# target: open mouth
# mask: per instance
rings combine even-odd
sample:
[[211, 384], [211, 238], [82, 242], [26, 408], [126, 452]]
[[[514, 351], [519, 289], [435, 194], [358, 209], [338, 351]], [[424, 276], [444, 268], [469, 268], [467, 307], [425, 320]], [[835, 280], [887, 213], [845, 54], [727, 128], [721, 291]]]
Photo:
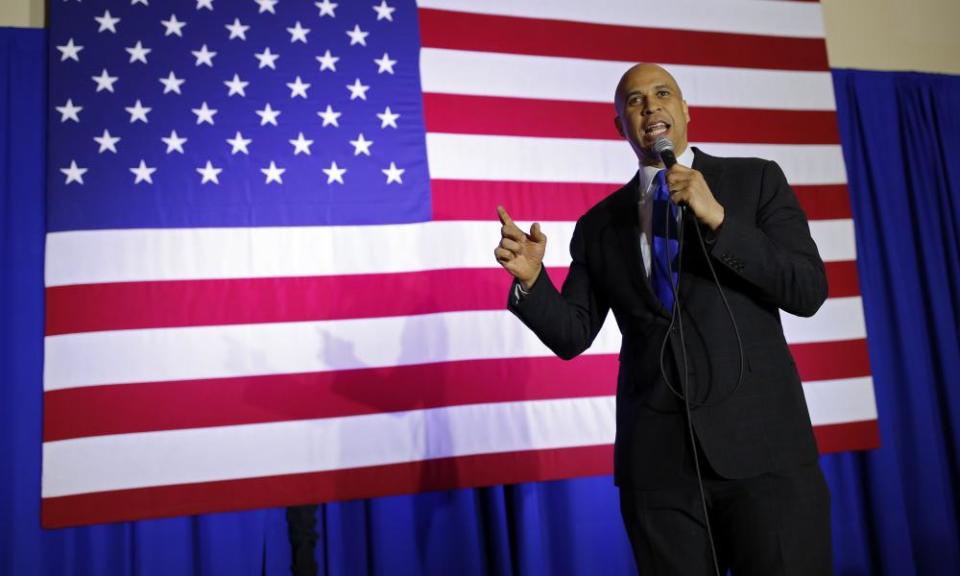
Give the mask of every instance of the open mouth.
[[670, 129], [670, 125], [662, 121], [658, 121], [651, 124], [644, 129], [644, 134], [651, 137], [655, 138], [665, 133]]

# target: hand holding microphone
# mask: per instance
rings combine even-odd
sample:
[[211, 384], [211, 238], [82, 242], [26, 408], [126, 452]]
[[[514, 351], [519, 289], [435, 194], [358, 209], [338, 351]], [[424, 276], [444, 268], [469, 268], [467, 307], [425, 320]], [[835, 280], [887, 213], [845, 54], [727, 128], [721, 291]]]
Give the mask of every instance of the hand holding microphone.
[[667, 169], [666, 180], [668, 185], [671, 201], [678, 206], [690, 208], [698, 220], [714, 231], [718, 229], [723, 222], [725, 215], [724, 208], [715, 198], [707, 183], [700, 172], [677, 163], [672, 143], [668, 138], [662, 137], [654, 142], [653, 150]]

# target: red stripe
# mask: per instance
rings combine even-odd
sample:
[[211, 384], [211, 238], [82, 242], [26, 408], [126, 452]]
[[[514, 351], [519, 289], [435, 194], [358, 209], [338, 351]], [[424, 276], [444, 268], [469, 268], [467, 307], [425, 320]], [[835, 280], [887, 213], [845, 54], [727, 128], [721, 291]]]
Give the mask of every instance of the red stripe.
[[828, 281], [829, 291], [828, 297], [833, 298], [856, 296], [861, 294], [859, 286], [858, 275], [856, 261], [837, 261], [825, 263], [825, 267]]
[[835, 452], [855, 450], [865, 450], [879, 448], [881, 444], [878, 423], [877, 419], [867, 421], [818, 426], [814, 427], [814, 432], [820, 453], [823, 454]]
[[567, 362], [553, 357], [465, 361], [399, 367], [298, 374], [288, 374], [88, 387], [49, 391], [44, 394], [44, 440], [49, 441], [98, 435], [360, 415], [470, 404], [575, 397], [606, 396], [615, 394], [618, 364], [616, 355], [589, 355]]
[[[622, 139], [614, 125], [615, 112], [612, 103], [600, 103], [426, 93], [424, 97], [425, 124], [428, 132], [445, 133], [618, 140]], [[690, 111], [689, 137], [691, 141], [708, 142], [794, 144], [840, 144], [835, 111], [814, 111], [692, 107]]]
[[41, 519], [43, 528], [58, 528], [77, 525], [161, 517], [188, 515], [230, 510], [285, 506], [301, 503], [317, 503], [452, 489], [610, 474], [612, 470], [613, 449], [611, 445], [468, 456], [345, 470], [93, 493], [42, 499]]
[[430, 9], [419, 9], [421, 39], [423, 47], [630, 62], [645, 61], [689, 65], [720, 66], [790, 70], [823, 71], [828, 69], [825, 40], [821, 38], [801, 38], [658, 28], [647, 28], [467, 13]]
[[796, 185], [792, 187], [809, 220], [851, 219], [852, 215], [847, 184], [835, 184], [833, 185]]
[[797, 365], [801, 380], [808, 382], [822, 380], [830, 380], [861, 377], [871, 375], [871, 370], [866, 339], [796, 344], [790, 345], [790, 349]]

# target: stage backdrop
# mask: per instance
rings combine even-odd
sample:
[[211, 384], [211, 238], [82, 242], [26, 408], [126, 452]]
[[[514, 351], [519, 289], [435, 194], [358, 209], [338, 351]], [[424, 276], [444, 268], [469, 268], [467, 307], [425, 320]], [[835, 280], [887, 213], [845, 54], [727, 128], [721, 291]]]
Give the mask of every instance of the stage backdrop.
[[631, 177], [637, 161], [613, 128], [612, 91], [621, 73], [635, 61], [664, 62], [676, 76], [690, 105], [692, 142], [718, 156], [762, 156], [779, 162], [802, 202], [828, 270], [831, 293], [821, 312], [811, 320], [782, 316], [823, 452], [876, 446], [876, 413], [856, 266], [856, 250], [819, 4], [787, 2], [677, 4], [667, 12], [641, 13], [625, 0], [600, 4], [566, 1], [529, 7], [505, 1], [434, 0], [364, 3], [91, 2], [50, 4], [42, 518], [49, 527], [610, 473], [619, 336], [612, 319], [583, 358], [562, 363], [504, 309], [509, 279], [491, 256], [499, 234], [494, 207], [502, 203], [520, 221], [540, 220], [551, 241], [546, 264], [560, 278], [569, 259], [566, 249], [577, 215]]

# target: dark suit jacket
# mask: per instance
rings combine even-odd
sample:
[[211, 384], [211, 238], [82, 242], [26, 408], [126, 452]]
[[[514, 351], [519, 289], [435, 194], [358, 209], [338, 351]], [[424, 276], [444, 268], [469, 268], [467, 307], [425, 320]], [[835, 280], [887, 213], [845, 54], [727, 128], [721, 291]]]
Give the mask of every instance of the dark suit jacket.
[[[715, 235], [702, 226], [706, 247], [736, 321], [743, 344], [743, 377], [739, 388], [740, 356], [733, 326], [699, 244], [692, 214], [687, 214], [680, 286], [690, 397], [695, 403], [692, 418], [697, 438], [712, 468], [724, 478], [744, 478], [775, 471], [785, 471], [817, 460], [817, 450], [797, 370], [782, 332], [779, 310], [806, 317], [815, 313], [828, 295], [824, 267], [802, 211], [780, 168], [774, 162], [751, 158], [715, 158], [695, 149], [694, 168], [700, 171], [725, 211], [725, 222]], [[643, 489], [663, 487], [677, 481], [690, 451], [682, 402], [665, 386], [660, 369], [660, 348], [671, 318], [651, 289], [646, 278], [639, 247], [637, 177], [589, 210], [577, 223], [570, 246], [573, 263], [560, 293], [544, 271], [527, 296], [518, 301], [510, 300], [507, 305], [556, 355], [569, 360], [589, 347], [611, 308], [623, 336], [617, 390], [617, 430], [615, 446], [615, 475], [618, 485]], [[667, 375], [680, 390], [681, 342], [676, 328], [669, 338], [666, 357]]]

